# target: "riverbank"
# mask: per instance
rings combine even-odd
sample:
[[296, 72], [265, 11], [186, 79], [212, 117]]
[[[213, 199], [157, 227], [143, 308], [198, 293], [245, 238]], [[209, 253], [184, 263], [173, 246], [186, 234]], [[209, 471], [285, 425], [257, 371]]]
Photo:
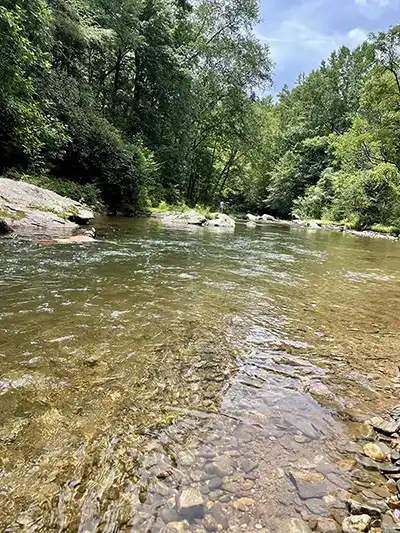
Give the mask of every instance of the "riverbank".
[[22, 181], [18, 181], [0, 177], [0, 233], [14, 233], [24, 235], [56, 235], [71, 234], [81, 226], [87, 225], [94, 217], [93, 211], [81, 203], [58, 194], [53, 191]]
[[330, 221], [324, 221], [311, 219], [309, 220], [286, 220], [275, 218], [269, 215], [257, 216], [249, 214], [248, 215], [236, 216], [235, 218], [238, 222], [245, 223], [250, 227], [255, 227], [259, 225], [272, 224], [277, 224], [295, 227], [303, 227], [311, 229], [321, 229], [349, 234], [362, 237], [381, 238], [396, 241], [400, 240], [400, 229], [395, 227], [388, 227], [380, 225], [373, 226], [371, 229], [361, 230], [354, 229], [345, 224], [338, 223]]

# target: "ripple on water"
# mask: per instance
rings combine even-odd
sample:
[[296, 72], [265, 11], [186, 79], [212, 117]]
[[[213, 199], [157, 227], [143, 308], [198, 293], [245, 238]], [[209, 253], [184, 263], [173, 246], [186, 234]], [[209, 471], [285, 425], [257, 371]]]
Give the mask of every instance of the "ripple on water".
[[[173, 232], [147, 222], [115, 219], [106, 223], [118, 226], [120, 234], [105, 229], [100, 248], [36, 247], [27, 255], [22, 246], [5, 246], [6, 265], [0, 281], [5, 289], [0, 310], [0, 333], [4, 338], [4, 369], [0, 384], [1, 450], [4, 472], [0, 511], [0, 526], [40, 531], [160, 532], [169, 523], [191, 518], [186, 530], [206, 529], [275, 531], [285, 518], [293, 516], [327, 515], [342, 509], [347, 489], [379, 483], [376, 473], [361, 473], [345, 450], [360, 446], [341, 415], [350, 408], [366, 413], [394, 399], [397, 389], [384, 390], [386, 372], [379, 372], [378, 357], [396, 369], [399, 325], [396, 310], [398, 254], [381, 254], [383, 244], [322, 233], [291, 232], [288, 228], [262, 228], [254, 233], [216, 234], [201, 232]], [[181, 510], [188, 488], [201, 510], [194, 516]], [[347, 280], [362, 279], [362, 290]], [[38, 306], [53, 313], [30, 312]]]

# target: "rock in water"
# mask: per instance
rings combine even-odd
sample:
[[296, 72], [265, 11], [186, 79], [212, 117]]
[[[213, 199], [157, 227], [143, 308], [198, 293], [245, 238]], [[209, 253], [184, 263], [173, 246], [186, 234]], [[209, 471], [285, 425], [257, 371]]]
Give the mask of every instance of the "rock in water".
[[291, 518], [293, 519], [288, 519], [283, 521], [278, 528], [276, 533], [311, 533], [311, 530], [307, 524], [303, 520], [297, 519]]
[[255, 222], [260, 218], [256, 216], [249, 213], [249, 214], [246, 215], [246, 218], [249, 220], [247, 221], [254, 222]]
[[236, 224], [234, 219], [223, 213], [221, 213], [217, 215], [215, 219], [209, 220], [203, 225], [206, 227], [215, 227], [234, 228]]
[[383, 418], [379, 417], [374, 417], [368, 422], [376, 429], [384, 433], [391, 434], [396, 433], [400, 428], [400, 420], [395, 421], [397, 420], [392, 419], [386, 422]]
[[317, 531], [320, 533], [338, 533], [339, 529], [339, 527], [337, 523], [332, 519], [327, 518], [323, 518], [318, 520], [318, 526]]
[[276, 220], [273, 216], [265, 214], [261, 216], [261, 218], [263, 222], [271, 222]]
[[81, 204], [71, 199], [63, 197], [52, 191], [22, 181], [0, 178], [0, 210], [2, 214], [0, 224], [1, 228], [21, 233], [42, 233], [47, 234], [71, 232], [80, 224], [87, 224], [94, 216], [93, 212]]
[[366, 515], [357, 515], [355, 516], [351, 516], [345, 519], [342, 524], [343, 533], [356, 533], [368, 531], [371, 524], [371, 520], [370, 516]]
[[176, 496], [177, 510], [179, 515], [185, 517], [189, 519], [199, 518], [203, 518], [204, 514], [204, 503], [202, 495], [199, 489], [192, 487], [184, 489]]
[[385, 455], [381, 448], [380, 448], [378, 444], [370, 442], [371, 443], [367, 443], [364, 447], [364, 451], [365, 455], [376, 461], [384, 461], [385, 459]]

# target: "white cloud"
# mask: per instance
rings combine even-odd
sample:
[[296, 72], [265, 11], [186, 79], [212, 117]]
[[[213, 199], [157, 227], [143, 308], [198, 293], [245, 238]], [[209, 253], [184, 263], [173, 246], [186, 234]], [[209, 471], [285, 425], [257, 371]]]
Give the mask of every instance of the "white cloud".
[[399, 7], [399, 0], [354, 0], [355, 4], [359, 9], [363, 15], [371, 19], [377, 19], [383, 12], [389, 8], [391, 9], [395, 9]]
[[[263, 35], [259, 38], [269, 44], [272, 58], [276, 66], [275, 71], [279, 89], [281, 79], [294, 79], [298, 74], [303, 72], [307, 73], [318, 66], [323, 59], [327, 59], [332, 51], [342, 46], [354, 48], [366, 40], [368, 32], [362, 28], [357, 26], [339, 30], [332, 28], [331, 17], [333, 7], [330, 0], [304, 0], [281, 14], [281, 18], [263, 28]], [[348, 7], [347, 0], [337, 0], [336, 9], [341, 7], [339, 3], [343, 2], [342, 8]], [[389, 0], [373, 0], [383, 2]], [[368, 0], [354, 0], [359, 2]]]

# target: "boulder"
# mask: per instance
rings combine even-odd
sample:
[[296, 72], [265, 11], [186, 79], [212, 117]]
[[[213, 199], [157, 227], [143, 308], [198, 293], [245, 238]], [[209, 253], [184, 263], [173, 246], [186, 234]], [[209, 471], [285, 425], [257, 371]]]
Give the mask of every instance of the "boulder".
[[259, 219], [259, 217], [251, 214], [247, 214], [246, 217], [249, 220], [247, 221], [253, 222], [257, 222]]
[[302, 520], [293, 518], [291, 519], [287, 519], [282, 522], [279, 526], [276, 533], [311, 533], [311, 530], [307, 524]]
[[92, 211], [80, 203], [60, 195], [52, 191], [22, 181], [18, 181], [0, 177], [0, 232], [11, 231], [23, 234], [35, 233], [50, 234], [70, 233], [81, 224], [86, 224], [95, 217]]
[[207, 221], [206, 217], [194, 211], [192, 211], [185, 213], [173, 213], [175, 212], [167, 213], [161, 217], [162, 223], [170, 225], [184, 225], [201, 226]]
[[261, 218], [263, 222], [269, 222], [276, 221], [276, 219], [272, 216], [267, 214], [263, 214]]
[[203, 225], [206, 227], [217, 227], [230, 228], [234, 228], [236, 224], [234, 219], [227, 215], [223, 213], [219, 213], [216, 217], [217, 218], [209, 220]]
[[250, 228], [256, 228], [257, 226], [256, 222], [250, 221], [249, 220], [246, 224], [247, 227]]

